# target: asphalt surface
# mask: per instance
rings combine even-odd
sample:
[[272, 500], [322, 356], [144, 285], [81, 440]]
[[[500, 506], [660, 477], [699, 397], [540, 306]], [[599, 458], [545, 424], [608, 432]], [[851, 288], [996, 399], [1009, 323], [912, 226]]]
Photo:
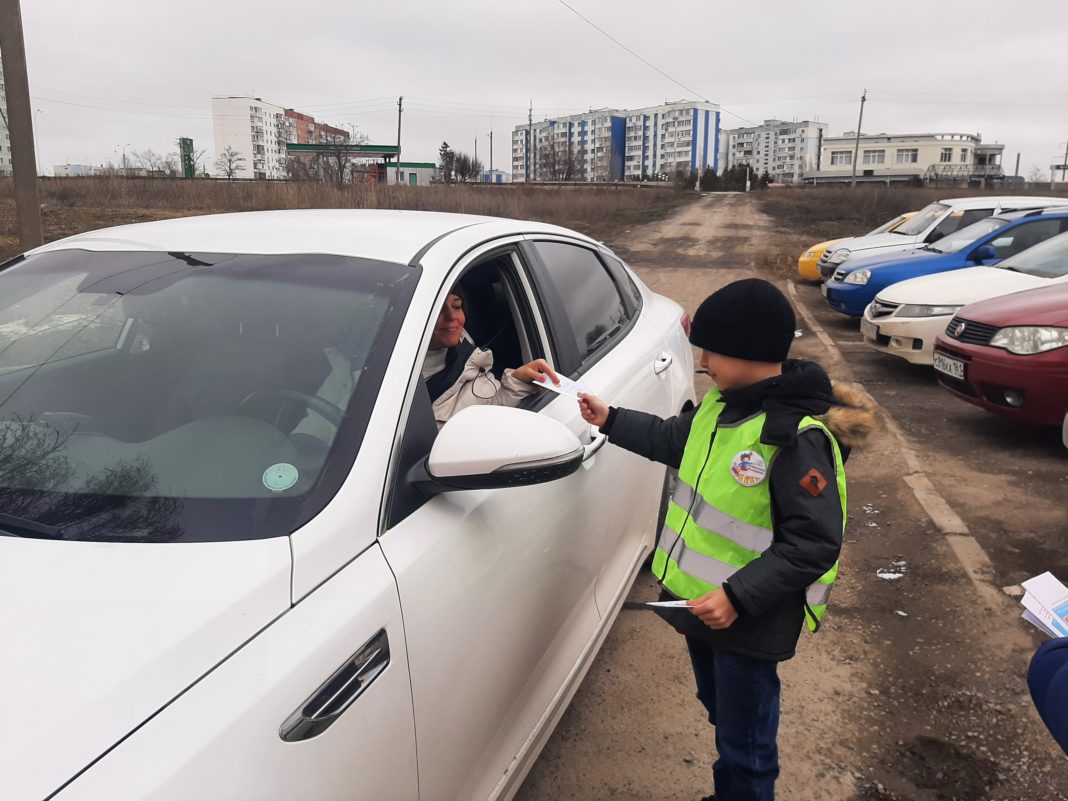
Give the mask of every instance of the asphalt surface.
[[[801, 314], [794, 355], [821, 362], [835, 378], [861, 382], [883, 410], [883, 428], [848, 461], [850, 516], [839, 581], [821, 633], [802, 636], [797, 657], [783, 665], [783, 718], [779, 738], [782, 766], [777, 796], [785, 801], [949, 801], [1057, 801], [1068, 798], [1068, 758], [1061, 754], [1032, 709], [1025, 681], [1028, 659], [1042, 639], [1021, 621], [1014, 584], [1048, 569], [1068, 579], [1068, 456], [1056, 431], [1009, 423], [954, 398], [938, 386], [931, 371], [870, 351], [861, 344], [857, 324], [827, 309], [815, 286], [794, 285], [793, 296], [826, 338]], [[643, 572], [571, 705], [516, 797], [522, 801], [664, 799], [698, 799], [712, 790], [713, 732], [694, 696], [693, 681], [682, 640], [640, 604], [657, 593], [652, 579]], [[706, 294], [734, 279], [755, 275], [779, 234], [751, 196], [707, 196], [662, 222], [640, 227], [611, 243], [653, 289], [679, 301], [691, 314]]]

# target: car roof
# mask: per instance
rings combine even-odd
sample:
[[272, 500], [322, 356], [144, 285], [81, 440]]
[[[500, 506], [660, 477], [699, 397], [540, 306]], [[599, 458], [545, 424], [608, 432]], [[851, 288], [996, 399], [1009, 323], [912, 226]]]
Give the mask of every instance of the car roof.
[[496, 217], [419, 211], [344, 209], [307, 209], [246, 212], [186, 217], [93, 230], [57, 241], [31, 251], [35, 253], [66, 249], [263, 254], [324, 253], [402, 263], [408, 263], [435, 241], [459, 230], [476, 226], [485, 232], [487, 238], [525, 233], [563, 235], [594, 243], [589, 237], [555, 225]]
[[1043, 206], [1064, 205], [1068, 202], [1068, 198], [1058, 198], [1038, 196], [1016, 196], [978, 196], [940, 199], [935, 202], [957, 208], [982, 208], [992, 203], [1000, 207], [1019, 208], [1024, 208], [1034, 204], [1039, 204]]

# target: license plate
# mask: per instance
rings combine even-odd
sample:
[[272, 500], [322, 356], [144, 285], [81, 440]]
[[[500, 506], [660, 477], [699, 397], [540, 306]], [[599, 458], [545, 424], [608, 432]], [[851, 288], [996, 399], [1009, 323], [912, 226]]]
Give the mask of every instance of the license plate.
[[933, 363], [934, 369], [946, 375], [961, 381], [963, 381], [965, 376], [965, 363], [941, 353], [936, 352], [933, 356]]
[[860, 330], [863, 337], [870, 340], [877, 340], [878, 334], [878, 326], [868, 320], [862, 319], [860, 325]]
[[826, 283], [822, 283], [824, 284], [821, 284], [821, 292], [824, 297], [827, 297], [829, 293], [828, 287]]

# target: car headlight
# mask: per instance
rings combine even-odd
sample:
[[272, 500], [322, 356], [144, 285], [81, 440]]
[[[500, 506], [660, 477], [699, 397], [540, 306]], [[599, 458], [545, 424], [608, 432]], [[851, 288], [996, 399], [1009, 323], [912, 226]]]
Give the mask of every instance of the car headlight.
[[928, 317], [952, 315], [962, 307], [959, 305], [935, 305], [905, 304], [900, 306], [897, 312], [897, 316], [902, 317]]
[[844, 277], [843, 282], [847, 284], [852, 284], [865, 285], [869, 282], [871, 273], [870, 270], [864, 269], [860, 269], [849, 273]]
[[990, 341], [991, 346], [1005, 349], [1012, 353], [1019, 355], [1030, 355], [1048, 351], [1063, 347], [1068, 347], [1068, 328], [1058, 327], [1010, 327], [999, 330]]
[[847, 248], [839, 248], [832, 252], [829, 260], [833, 263], [842, 263], [851, 255], [851, 251]]
[[807, 250], [802, 258], [808, 259], [812, 259], [816, 257], [816, 250]]

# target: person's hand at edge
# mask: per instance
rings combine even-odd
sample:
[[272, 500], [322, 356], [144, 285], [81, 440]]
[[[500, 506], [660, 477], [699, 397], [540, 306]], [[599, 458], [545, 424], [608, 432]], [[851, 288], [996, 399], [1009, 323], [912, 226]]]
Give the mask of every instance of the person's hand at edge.
[[580, 413], [585, 421], [599, 428], [603, 426], [607, 420], [609, 413], [609, 406], [597, 397], [588, 393], [578, 393]]
[[721, 587], [699, 598], [688, 601], [694, 614], [699, 617], [710, 629], [728, 629], [739, 616], [725, 591]]
[[559, 377], [550, 365], [543, 359], [537, 359], [513, 370], [511, 374], [513, 378], [526, 383], [533, 383], [536, 381], [542, 381], [551, 380], [553, 384], [560, 385]]

